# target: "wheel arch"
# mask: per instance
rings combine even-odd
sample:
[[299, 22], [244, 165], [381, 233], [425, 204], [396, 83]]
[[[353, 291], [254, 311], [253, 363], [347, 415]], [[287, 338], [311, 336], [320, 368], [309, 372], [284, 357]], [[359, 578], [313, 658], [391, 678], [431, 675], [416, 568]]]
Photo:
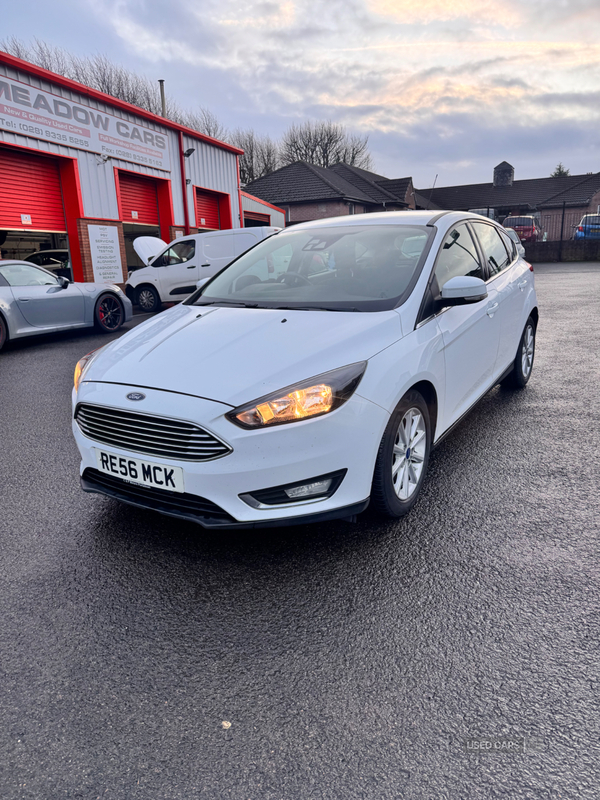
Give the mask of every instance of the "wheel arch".
[[538, 325], [539, 319], [539, 312], [537, 306], [535, 306], [530, 312], [529, 316], [531, 316], [535, 322], [536, 330]]
[[6, 342], [7, 342], [11, 339], [10, 333], [10, 329], [9, 325], [8, 320], [4, 312], [0, 309], [0, 317], [2, 320], [5, 326], [6, 330]]
[[435, 441], [435, 436], [437, 424], [438, 412], [438, 397], [437, 392], [433, 384], [427, 380], [421, 380], [410, 387], [407, 391], [415, 390], [421, 394], [425, 401], [428, 409], [431, 426], [431, 442]]

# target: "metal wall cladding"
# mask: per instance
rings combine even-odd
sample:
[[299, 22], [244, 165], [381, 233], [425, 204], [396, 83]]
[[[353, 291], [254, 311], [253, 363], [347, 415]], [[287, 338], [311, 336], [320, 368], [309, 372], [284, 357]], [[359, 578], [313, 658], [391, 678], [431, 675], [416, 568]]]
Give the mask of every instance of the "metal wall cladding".
[[239, 201], [238, 185], [237, 156], [233, 153], [184, 134], [184, 151], [190, 148], [194, 148], [195, 152], [185, 159], [186, 176], [191, 182], [187, 186], [188, 207], [190, 215], [190, 224], [195, 227], [195, 187], [207, 189], [228, 194], [230, 196], [233, 228], [242, 227], [240, 216], [241, 212]]
[[[0, 63], [0, 75], [28, 84], [32, 87], [48, 92], [80, 105], [105, 113], [158, 132], [165, 136], [168, 142], [171, 165], [171, 172], [112, 157], [105, 161], [101, 155], [15, 133], [0, 130], [0, 142], [77, 159], [85, 216], [94, 219], [119, 220], [115, 180], [115, 168], [171, 181], [171, 192], [175, 225], [184, 226], [182, 183], [180, 172], [179, 143], [179, 133], [144, 117], [140, 117], [114, 106], [80, 94], [69, 89]], [[187, 195], [190, 225], [195, 227], [194, 185], [229, 194], [231, 199], [233, 226], [240, 227], [240, 215], [238, 189], [237, 160], [235, 154], [191, 136], [184, 135], [184, 149], [194, 148], [195, 152], [185, 160], [186, 176], [192, 180], [187, 186]]]
[[285, 213], [277, 211], [270, 206], [263, 203], [257, 198], [250, 197], [243, 193], [242, 194], [242, 207], [243, 211], [258, 214], [268, 214], [270, 218], [270, 222], [264, 224], [277, 227], [285, 227]]

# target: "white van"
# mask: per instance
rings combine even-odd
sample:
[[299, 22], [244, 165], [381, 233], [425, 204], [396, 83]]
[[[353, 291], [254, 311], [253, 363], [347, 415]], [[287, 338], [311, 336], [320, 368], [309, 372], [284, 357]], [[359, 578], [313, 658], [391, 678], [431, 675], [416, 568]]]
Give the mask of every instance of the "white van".
[[163, 302], [179, 302], [194, 292], [198, 281], [212, 276], [236, 257], [260, 241], [277, 232], [282, 228], [264, 226], [206, 232], [179, 238], [169, 244], [158, 238], [142, 236], [135, 239], [133, 245], [138, 255], [147, 266], [128, 273], [125, 292], [133, 303], [138, 305], [145, 311], [158, 311]]

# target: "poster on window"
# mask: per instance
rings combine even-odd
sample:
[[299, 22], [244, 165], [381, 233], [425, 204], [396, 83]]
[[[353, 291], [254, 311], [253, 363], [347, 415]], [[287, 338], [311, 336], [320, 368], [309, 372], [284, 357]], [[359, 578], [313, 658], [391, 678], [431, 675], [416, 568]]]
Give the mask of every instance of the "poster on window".
[[88, 225], [94, 282], [111, 284], [123, 282], [123, 274], [118, 230], [115, 226]]

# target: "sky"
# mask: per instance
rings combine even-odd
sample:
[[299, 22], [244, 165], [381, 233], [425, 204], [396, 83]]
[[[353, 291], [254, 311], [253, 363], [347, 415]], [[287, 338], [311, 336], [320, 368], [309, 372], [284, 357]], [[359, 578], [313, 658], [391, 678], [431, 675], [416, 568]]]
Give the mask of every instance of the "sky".
[[168, 94], [185, 109], [209, 108], [227, 128], [249, 128], [277, 139], [292, 122], [321, 119], [342, 123], [353, 133], [368, 136], [375, 171], [389, 178], [412, 176], [416, 187], [443, 186], [491, 181], [494, 166], [505, 160], [515, 167], [515, 180], [548, 176], [560, 161], [574, 174], [600, 171], [600, 0], [417, 0], [175, 0], [31, 0], [27, 3], [4, 3], [1, 38], [13, 35], [27, 43], [35, 37], [79, 55], [101, 54], [153, 80], [163, 77]]

